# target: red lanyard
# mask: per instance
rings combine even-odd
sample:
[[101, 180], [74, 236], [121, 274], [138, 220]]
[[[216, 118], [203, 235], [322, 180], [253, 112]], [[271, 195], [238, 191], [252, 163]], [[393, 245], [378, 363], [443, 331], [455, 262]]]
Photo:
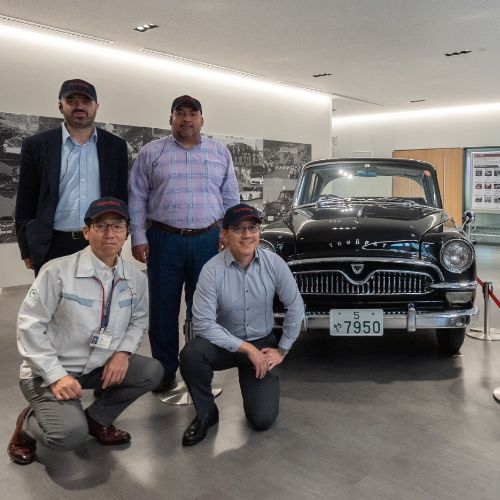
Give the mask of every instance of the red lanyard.
[[94, 279], [101, 285], [102, 291], [102, 305], [101, 314], [100, 329], [100, 333], [103, 333], [107, 327], [109, 323], [111, 308], [111, 302], [114, 290], [116, 285], [122, 278], [113, 281], [107, 300], [105, 302], [105, 290], [103, 285], [101, 281], [97, 277], [93, 276]]

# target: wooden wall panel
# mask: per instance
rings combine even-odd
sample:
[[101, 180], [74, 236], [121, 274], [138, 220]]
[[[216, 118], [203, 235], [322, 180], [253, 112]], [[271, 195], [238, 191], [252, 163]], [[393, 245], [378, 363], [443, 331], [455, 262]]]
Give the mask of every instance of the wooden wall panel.
[[398, 150], [393, 152], [393, 158], [406, 158], [430, 162], [435, 167], [444, 207], [450, 216], [454, 219], [457, 224], [461, 223], [463, 208], [462, 204], [463, 196], [463, 148], [437, 148], [439, 149], [415, 150]]

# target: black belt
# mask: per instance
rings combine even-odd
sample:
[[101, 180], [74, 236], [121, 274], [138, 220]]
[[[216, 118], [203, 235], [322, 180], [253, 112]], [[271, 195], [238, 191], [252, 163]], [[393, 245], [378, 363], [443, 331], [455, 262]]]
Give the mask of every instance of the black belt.
[[81, 231], [61, 231], [55, 230], [52, 232], [56, 233], [61, 236], [68, 237], [71, 239], [76, 240], [84, 239], [83, 232]]
[[179, 228], [171, 226], [155, 220], [150, 220], [150, 224], [151, 226], [169, 233], [180, 234], [184, 236], [193, 236], [210, 231], [218, 226], [217, 222], [212, 223], [211, 225], [205, 228], [196, 229], [186, 228]]

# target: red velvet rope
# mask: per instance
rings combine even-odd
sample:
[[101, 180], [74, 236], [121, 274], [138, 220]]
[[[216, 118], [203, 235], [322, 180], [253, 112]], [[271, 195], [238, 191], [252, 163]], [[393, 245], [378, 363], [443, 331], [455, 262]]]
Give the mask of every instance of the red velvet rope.
[[[500, 308], [500, 302], [499, 300], [490, 289], [488, 295], [493, 299], [493, 300], [498, 307]], [[484, 287], [484, 282], [478, 277], [477, 276], [477, 281], [480, 286], [483, 287]]]

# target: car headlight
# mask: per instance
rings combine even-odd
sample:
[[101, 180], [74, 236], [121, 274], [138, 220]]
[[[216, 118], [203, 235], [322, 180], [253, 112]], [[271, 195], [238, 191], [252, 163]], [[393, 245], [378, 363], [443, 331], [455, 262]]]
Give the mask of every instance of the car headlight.
[[270, 252], [277, 253], [273, 244], [266, 240], [261, 239], [258, 246], [259, 246], [260, 249], [265, 250], [272, 251]]
[[461, 273], [470, 267], [473, 262], [474, 256], [474, 252], [472, 246], [464, 240], [457, 239], [453, 239], [444, 243], [440, 252], [440, 258], [441, 262], [445, 268], [447, 270], [454, 273]]

